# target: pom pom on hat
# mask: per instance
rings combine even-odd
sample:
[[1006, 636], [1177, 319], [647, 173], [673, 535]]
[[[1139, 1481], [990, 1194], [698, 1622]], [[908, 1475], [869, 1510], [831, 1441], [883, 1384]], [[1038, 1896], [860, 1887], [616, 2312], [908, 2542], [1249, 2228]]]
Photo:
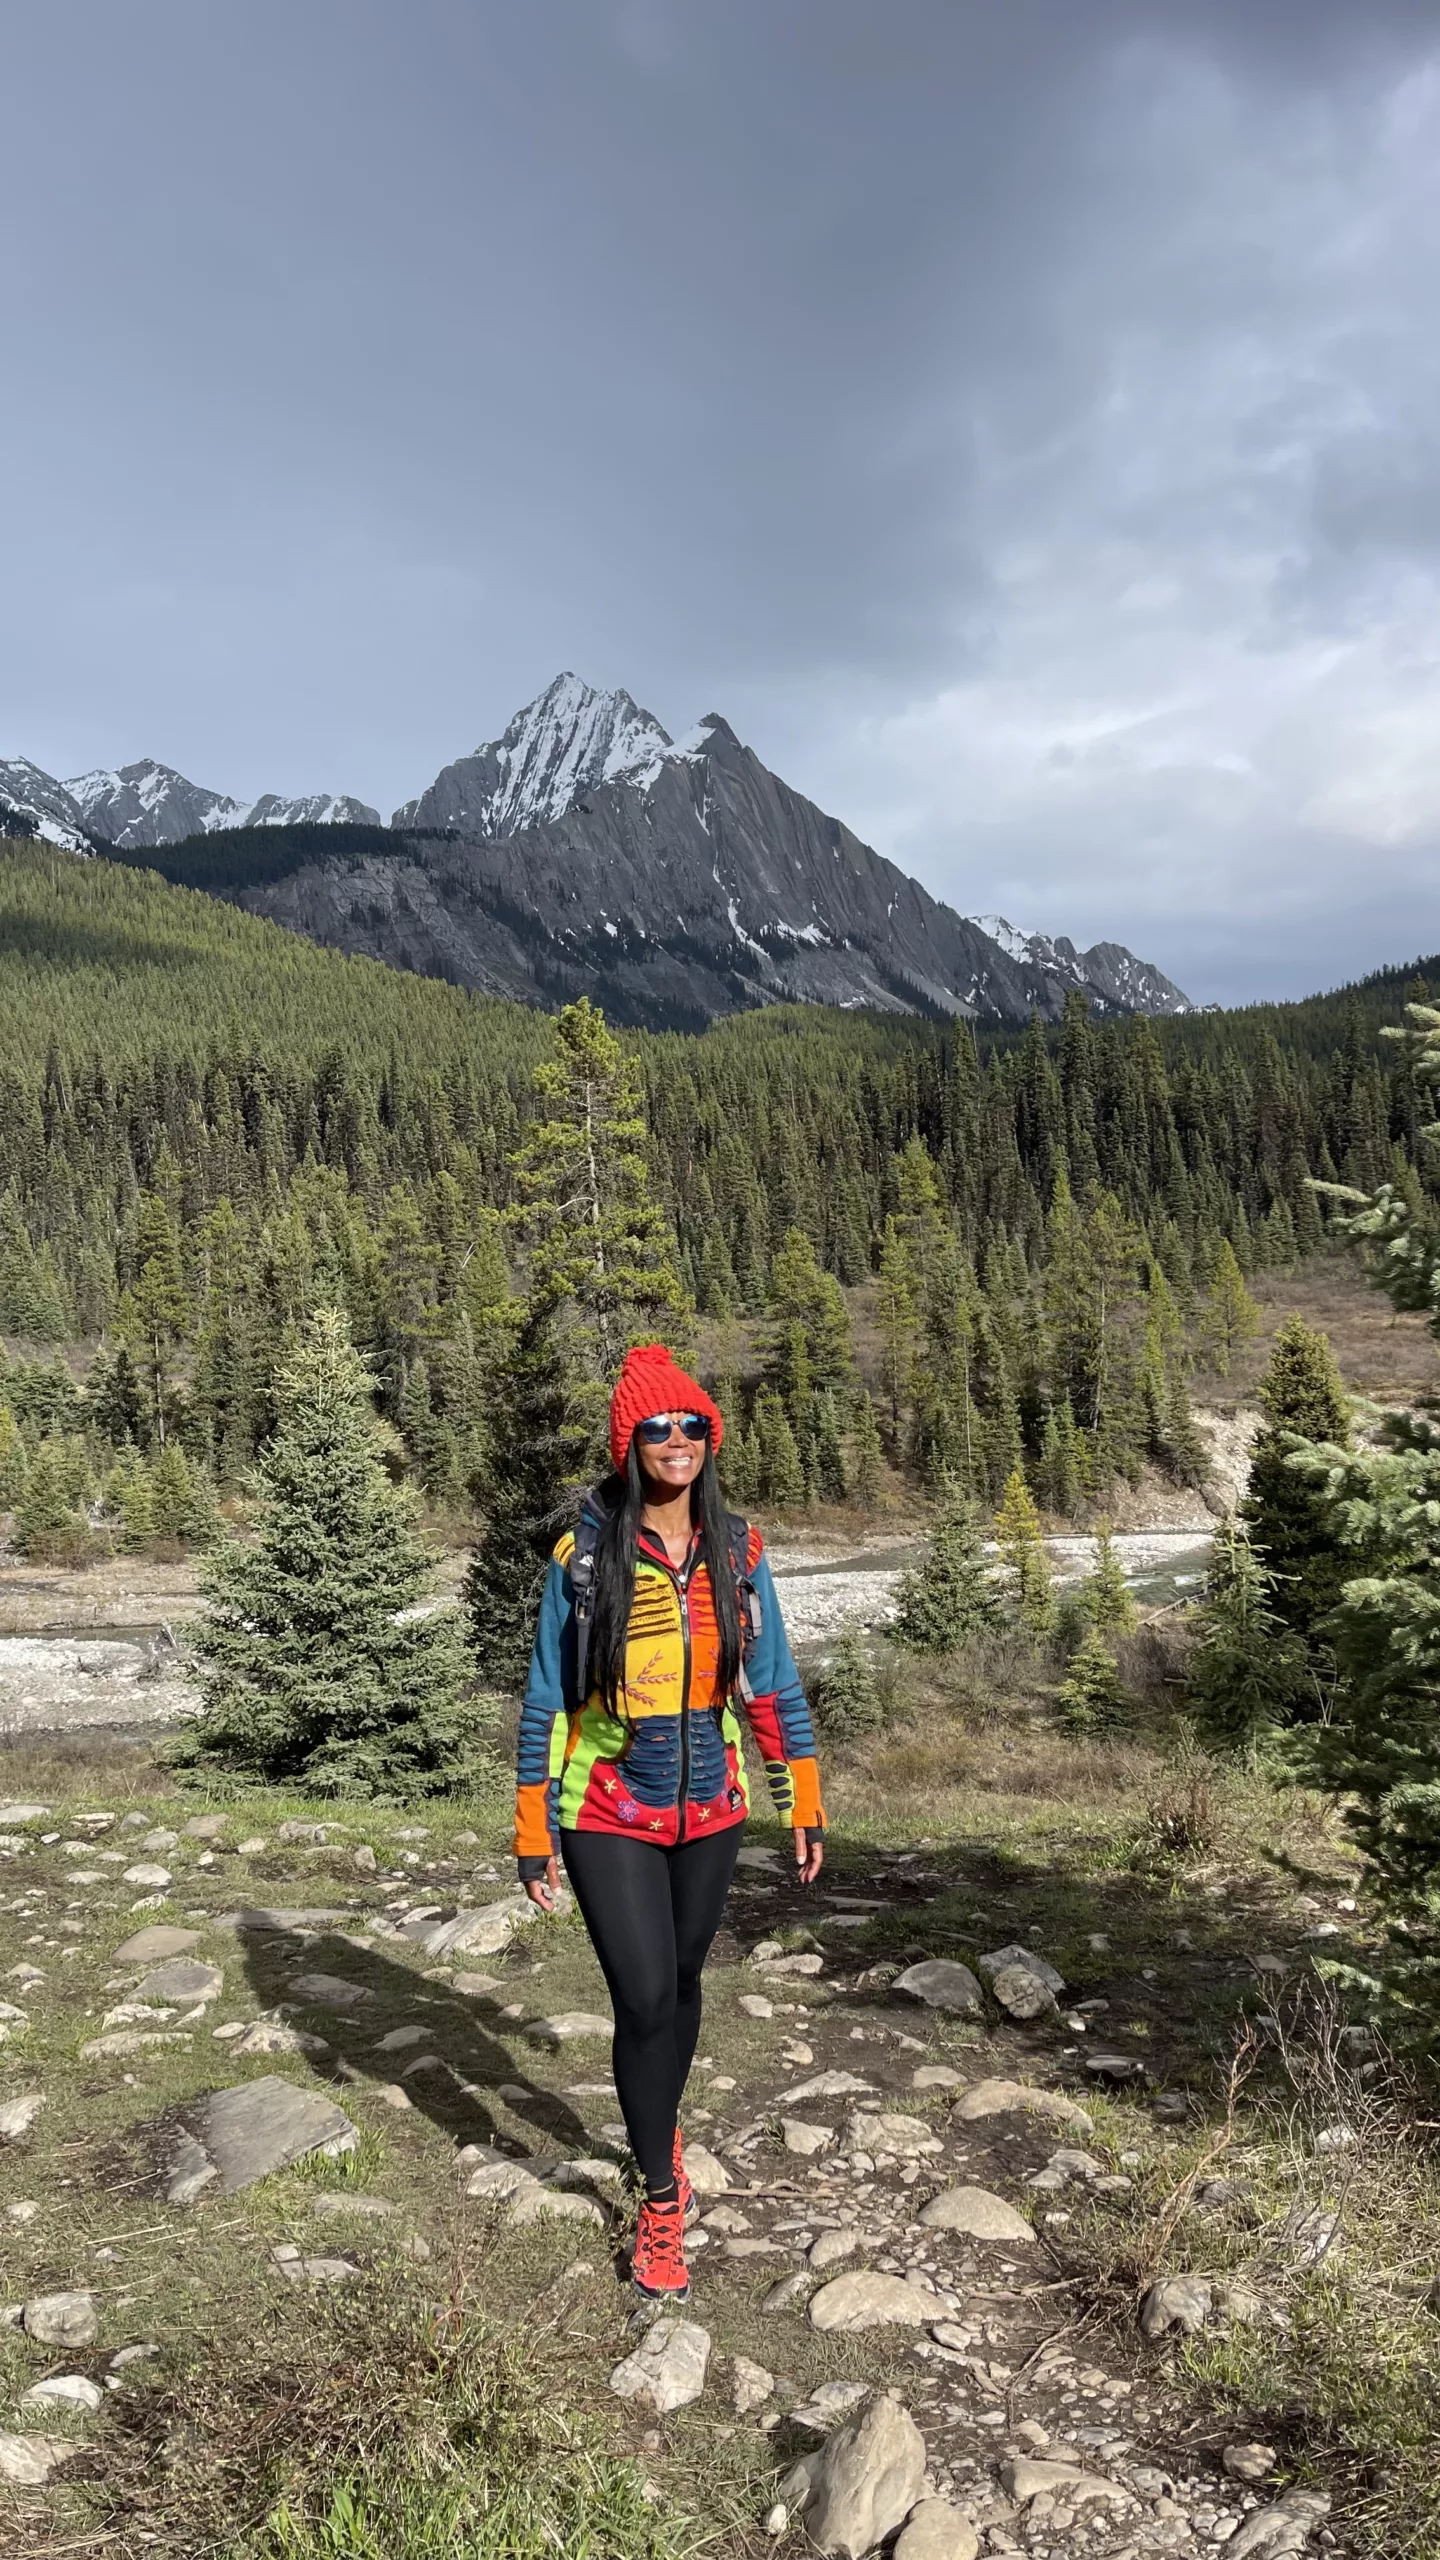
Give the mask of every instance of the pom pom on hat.
[[613, 1465], [623, 1474], [635, 1427], [643, 1420], [662, 1413], [697, 1412], [711, 1421], [711, 1448], [718, 1451], [723, 1438], [723, 1420], [719, 1409], [697, 1380], [680, 1368], [665, 1344], [655, 1343], [632, 1349], [626, 1356], [610, 1403], [609, 1442]]

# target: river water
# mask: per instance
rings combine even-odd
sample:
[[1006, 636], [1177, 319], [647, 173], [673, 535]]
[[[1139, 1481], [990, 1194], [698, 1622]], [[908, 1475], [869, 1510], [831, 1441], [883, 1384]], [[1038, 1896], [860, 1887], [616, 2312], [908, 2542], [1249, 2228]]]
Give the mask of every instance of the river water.
[[[190, 1711], [196, 1700], [168, 1621], [97, 1624], [91, 1619], [56, 1619], [23, 1634], [0, 1636], [0, 1736], [104, 1727], [125, 1729], [172, 1721]], [[857, 1546], [777, 1543], [769, 1550], [780, 1604], [792, 1642], [803, 1647], [825, 1642], [851, 1613], [871, 1629], [882, 1630], [894, 1613], [896, 1584], [919, 1553], [915, 1541], [888, 1542], [881, 1536]], [[1193, 1529], [1116, 1534], [1114, 1544], [1135, 1598], [1151, 1609], [1194, 1595], [1206, 1570], [1210, 1542]], [[1094, 1561], [1095, 1541], [1081, 1536], [1047, 1540], [1057, 1582], [1062, 1588], [1081, 1580]]]

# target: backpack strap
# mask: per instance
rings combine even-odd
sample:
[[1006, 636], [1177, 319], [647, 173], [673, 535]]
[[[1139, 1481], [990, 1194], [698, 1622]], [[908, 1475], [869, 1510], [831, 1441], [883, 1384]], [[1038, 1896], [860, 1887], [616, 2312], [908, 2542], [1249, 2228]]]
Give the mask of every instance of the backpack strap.
[[601, 1523], [587, 1504], [581, 1510], [568, 1567], [572, 1593], [575, 1640], [576, 1705], [583, 1706], [588, 1695], [588, 1665], [593, 1620], [595, 1557]]
[[747, 1667], [749, 1654], [761, 1631], [763, 1617], [762, 1604], [751, 1573], [749, 1559], [750, 1525], [745, 1515], [728, 1512], [726, 1522], [731, 1565], [735, 1578], [741, 1630], [741, 1656], [738, 1684], [742, 1700], [748, 1704], [755, 1698]]

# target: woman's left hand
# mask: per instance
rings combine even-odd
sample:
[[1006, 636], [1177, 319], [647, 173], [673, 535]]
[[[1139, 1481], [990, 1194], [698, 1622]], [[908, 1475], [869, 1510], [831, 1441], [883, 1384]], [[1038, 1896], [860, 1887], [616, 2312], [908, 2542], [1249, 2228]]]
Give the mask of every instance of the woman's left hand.
[[805, 1827], [796, 1826], [793, 1833], [797, 1865], [798, 1881], [804, 1885], [812, 1884], [817, 1878], [822, 1868], [824, 1856], [823, 1844], [818, 1840], [812, 1845], [808, 1844]]

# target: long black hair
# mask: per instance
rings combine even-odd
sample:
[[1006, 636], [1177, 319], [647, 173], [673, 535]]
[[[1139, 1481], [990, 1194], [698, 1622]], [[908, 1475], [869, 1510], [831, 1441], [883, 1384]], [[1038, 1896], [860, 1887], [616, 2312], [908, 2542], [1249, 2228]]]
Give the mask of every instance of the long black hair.
[[[640, 1460], [637, 1435], [631, 1437], [624, 1471], [610, 1475], [597, 1490], [605, 1518], [595, 1549], [590, 1664], [592, 1678], [607, 1714], [628, 1723], [623, 1703], [627, 1636], [633, 1601], [642, 1508], [649, 1490]], [[721, 1701], [730, 1699], [739, 1681], [742, 1644], [739, 1604], [724, 1501], [712, 1447], [707, 1436], [703, 1466], [690, 1487], [691, 1523], [698, 1528], [700, 1556], [707, 1570], [719, 1636], [716, 1692]]]

